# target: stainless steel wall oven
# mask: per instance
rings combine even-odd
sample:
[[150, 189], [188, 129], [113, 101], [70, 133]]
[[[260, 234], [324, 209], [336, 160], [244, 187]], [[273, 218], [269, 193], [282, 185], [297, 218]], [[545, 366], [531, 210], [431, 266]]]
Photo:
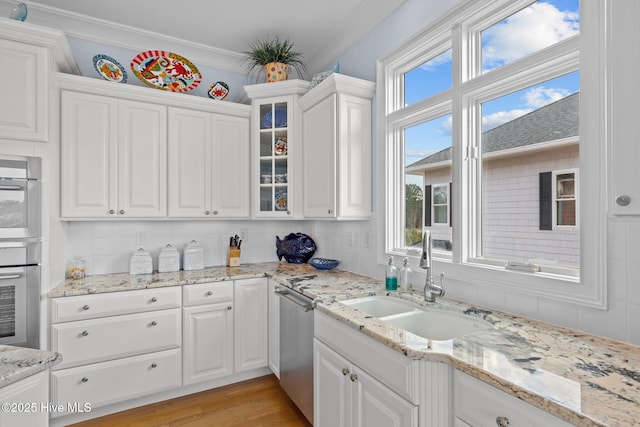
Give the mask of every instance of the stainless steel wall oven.
[[41, 197], [40, 182], [41, 164], [39, 158], [0, 155], [0, 344], [8, 344], [35, 348], [39, 348], [39, 337], [41, 238]]

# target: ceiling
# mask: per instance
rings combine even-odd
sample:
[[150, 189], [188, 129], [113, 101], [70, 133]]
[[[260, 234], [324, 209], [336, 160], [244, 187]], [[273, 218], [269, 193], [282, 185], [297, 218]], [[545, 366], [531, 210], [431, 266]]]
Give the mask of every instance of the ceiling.
[[[265, 0], [238, 0], [228, 1], [190, 0], [179, 2], [172, 0], [157, 0], [150, 2], [123, 0], [95, 1], [77, 0], [44, 0], [40, 1], [25, 1], [29, 8], [29, 22], [63, 30], [68, 37], [90, 42], [134, 50], [158, 49], [159, 41], [163, 49], [179, 49], [182, 54], [211, 66], [240, 72], [241, 53], [256, 39], [277, 36], [288, 39], [294, 43], [294, 48], [302, 52], [310, 72], [316, 72], [334, 60], [338, 55], [388, 16], [407, 0]], [[12, 0], [0, 0], [6, 6], [17, 3]]]

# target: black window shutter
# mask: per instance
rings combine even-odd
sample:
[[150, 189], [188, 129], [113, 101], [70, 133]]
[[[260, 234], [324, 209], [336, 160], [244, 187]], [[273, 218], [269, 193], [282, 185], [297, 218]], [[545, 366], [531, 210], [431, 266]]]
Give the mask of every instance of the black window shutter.
[[425, 210], [424, 214], [425, 218], [425, 222], [424, 226], [431, 226], [432, 224], [431, 212], [432, 212], [432, 185], [427, 185], [424, 192]]
[[552, 172], [539, 173], [539, 230], [553, 230], [552, 217]]
[[449, 206], [449, 220], [450, 228], [452, 225], [452, 184], [450, 181], [449, 186], [449, 192], [448, 196]]

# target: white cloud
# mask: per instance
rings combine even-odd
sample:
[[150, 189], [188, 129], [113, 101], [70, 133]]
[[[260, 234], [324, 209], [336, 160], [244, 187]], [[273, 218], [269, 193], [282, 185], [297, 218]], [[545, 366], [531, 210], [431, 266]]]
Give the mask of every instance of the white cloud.
[[515, 110], [497, 112], [490, 115], [484, 116], [482, 118], [482, 131], [484, 132], [508, 122], [526, 114], [532, 111], [534, 109], [513, 109]]
[[538, 86], [527, 91], [524, 96], [527, 105], [537, 109], [568, 96], [570, 93], [567, 89], [559, 88], [546, 88], [543, 86]]
[[441, 64], [451, 63], [452, 59], [452, 53], [451, 49], [450, 49], [430, 60], [421, 65], [419, 68], [425, 71], [435, 71]]
[[542, 49], [568, 37], [578, 34], [579, 17], [577, 13], [558, 10], [554, 5], [544, 2], [537, 2], [483, 32], [483, 67], [487, 70], [523, 57], [531, 53]]

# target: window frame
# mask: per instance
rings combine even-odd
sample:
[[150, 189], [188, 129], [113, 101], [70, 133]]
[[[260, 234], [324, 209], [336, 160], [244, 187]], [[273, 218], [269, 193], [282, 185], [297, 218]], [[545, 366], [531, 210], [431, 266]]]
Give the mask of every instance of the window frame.
[[[450, 227], [450, 217], [451, 201], [449, 188], [451, 183], [434, 183], [427, 185], [431, 185], [431, 220], [431, 227]], [[446, 191], [446, 196], [447, 200], [446, 204], [439, 204], [436, 206], [446, 206], [446, 222], [436, 222], [435, 219], [436, 218], [435, 211], [436, 204], [434, 199], [435, 197], [435, 187], [444, 187]]]
[[[453, 197], [448, 202], [464, 207], [453, 211], [454, 241], [451, 257], [443, 256], [434, 251], [434, 268], [454, 280], [491, 288], [498, 288], [603, 309], [607, 307], [606, 282], [606, 212], [603, 201], [606, 193], [607, 90], [604, 84], [606, 73], [606, 43], [610, 31], [606, 21], [611, 3], [607, 1], [597, 2], [586, 0], [580, 2], [581, 34], [482, 74], [479, 61], [472, 60], [480, 54], [479, 30], [534, 2], [534, 0], [469, 0], [463, 2], [435, 23], [378, 62], [378, 96], [377, 120], [379, 143], [383, 147], [382, 161], [386, 179], [384, 201], [385, 207], [381, 226], [384, 231], [384, 255], [409, 256], [412, 263], [417, 263], [417, 255], [403, 248], [399, 236], [404, 228], [401, 203], [404, 196], [404, 170], [402, 130], [405, 126], [446, 114], [453, 114], [452, 157]], [[587, 196], [577, 193], [582, 214], [580, 278], [555, 272], [533, 273], [507, 270], [502, 266], [478, 259], [479, 239], [478, 191], [481, 174], [478, 152], [481, 129], [479, 123], [481, 102], [579, 69], [581, 91], [580, 128], [581, 141], [580, 164], [585, 188], [593, 188]], [[452, 49], [453, 84], [451, 89], [403, 108], [402, 74], [449, 48]], [[461, 47], [474, 47], [462, 51]]]
[[[553, 202], [552, 206], [553, 230], [565, 230], [569, 231], [574, 230], [579, 230], [580, 222], [580, 211], [579, 202], [580, 196], [579, 173], [579, 169], [574, 168], [570, 169], [556, 170], [552, 171], [552, 198]], [[558, 222], [557, 203], [560, 201], [569, 201], [574, 199], [576, 208], [575, 217], [575, 225], [559, 225]], [[559, 199], [557, 196], [557, 176], [564, 174], [573, 174], [574, 184], [574, 194], [573, 198], [569, 198]]]

